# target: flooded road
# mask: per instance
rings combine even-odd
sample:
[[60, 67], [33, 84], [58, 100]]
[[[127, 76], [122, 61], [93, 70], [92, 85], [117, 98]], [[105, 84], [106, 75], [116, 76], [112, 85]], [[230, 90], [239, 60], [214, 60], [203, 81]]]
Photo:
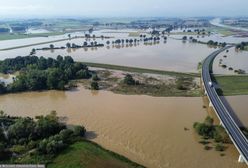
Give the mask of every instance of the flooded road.
[[[64, 116], [68, 118], [67, 122], [70, 124], [81, 124], [85, 125], [88, 131], [87, 136], [90, 139], [109, 149], [126, 156], [131, 159], [151, 168], [180, 168], [184, 167], [197, 168], [217, 168], [221, 167], [230, 168], [241, 168], [246, 166], [237, 162], [238, 154], [233, 146], [229, 147], [222, 158], [219, 153], [213, 150], [205, 151], [203, 145], [198, 143], [199, 138], [193, 131], [192, 126], [195, 121], [203, 121], [207, 113], [202, 107], [202, 98], [176, 98], [172, 97], [164, 98], [144, 96], [133, 96], [119, 95], [104, 91], [96, 92], [91, 92], [80, 87], [79, 90], [63, 92], [54, 91], [42, 92], [34, 92], [18, 94], [12, 94], [0, 96], [0, 108], [10, 115], [27, 116], [33, 117], [38, 115], [47, 114], [52, 110], [56, 110], [59, 116]], [[184, 128], [189, 128], [189, 131], [185, 131]]]

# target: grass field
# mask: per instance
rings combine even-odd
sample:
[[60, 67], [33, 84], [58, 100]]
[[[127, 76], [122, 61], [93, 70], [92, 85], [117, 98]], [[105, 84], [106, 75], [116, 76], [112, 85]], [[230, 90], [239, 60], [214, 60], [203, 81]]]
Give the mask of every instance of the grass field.
[[235, 35], [233, 34], [235, 33], [230, 30], [226, 28], [216, 27], [211, 27], [206, 29], [208, 30], [206, 31], [215, 32], [221, 34], [224, 36], [228, 36]]
[[124, 66], [115, 65], [105, 64], [96, 63], [82, 62], [85, 64], [91, 67], [101, 68], [108, 69], [124, 71], [130, 72], [145, 73], [158, 74], [163, 75], [167, 75], [179, 77], [200, 77], [200, 74], [198, 73], [186, 73], [180, 72], [168, 71], [158, 70], [150, 69], [140, 68]]
[[59, 32], [52, 32], [50, 33], [46, 33], [30, 34], [16, 34], [4, 33], [0, 34], [0, 41], [5, 40], [21, 39], [27, 38], [38, 37], [45, 37], [50, 36], [61, 35], [65, 33]]
[[225, 96], [236, 95], [248, 95], [248, 76], [216, 76], [215, 79], [216, 81], [219, 85], [223, 92], [224, 97]]
[[72, 145], [53, 160], [51, 164], [48, 164], [48, 168], [143, 168], [143, 166], [133, 162], [126, 158], [122, 156], [112, 152], [104, 149], [98, 145], [94, 143], [86, 141], [82, 141], [80, 142], [76, 142], [76, 143]]

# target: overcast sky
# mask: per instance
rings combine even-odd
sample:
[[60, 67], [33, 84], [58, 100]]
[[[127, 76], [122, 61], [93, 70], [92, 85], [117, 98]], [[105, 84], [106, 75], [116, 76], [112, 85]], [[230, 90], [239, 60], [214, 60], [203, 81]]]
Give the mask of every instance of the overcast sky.
[[248, 0], [0, 0], [0, 17], [16, 17], [27, 16], [31, 17], [54, 16], [69, 16], [92, 17], [152, 17], [157, 16], [168, 17], [177, 16], [181, 17], [196, 16], [248, 16]]

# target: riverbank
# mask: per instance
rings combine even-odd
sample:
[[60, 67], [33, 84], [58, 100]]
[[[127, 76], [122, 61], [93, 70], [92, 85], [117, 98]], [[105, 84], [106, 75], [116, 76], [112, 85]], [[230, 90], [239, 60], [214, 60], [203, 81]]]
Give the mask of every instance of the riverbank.
[[[68, 124], [84, 124], [89, 132], [86, 134], [86, 138], [99, 144], [105, 148], [120, 154], [136, 162], [148, 167], [158, 167], [165, 168], [169, 167], [178, 168], [184, 167], [199, 168], [216, 168], [216, 164], [220, 164], [227, 168], [243, 168], [247, 165], [240, 164], [235, 160], [239, 157], [235, 147], [231, 146], [225, 151], [225, 156], [221, 157], [218, 153], [213, 150], [209, 151], [204, 150], [203, 146], [199, 143], [200, 139], [192, 128], [192, 123], [196, 121], [202, 121], [206, 116], [205, 109], [202, 108], [202, 98], [198, 97], [156, 97], [137, 95], [121, 95], [106, 91], [93, 91], [87, 90], [82, 87], [78, 87], [70, 91], [54, 91], [32, 92], [4, 95], [0, 96], [0, 109], [4, 110], [8, 115], [14, 115], [34, 117], [38, 115], [47, 114], [52, 110], [56, 110], [58, 116], [62, 116]], [[179, 152], [181, 155], [180, 163], [177, 157]], [[190, 129], [185, 132], [184, 128]], [[201, 163], [196, 161], [201, 159]]]

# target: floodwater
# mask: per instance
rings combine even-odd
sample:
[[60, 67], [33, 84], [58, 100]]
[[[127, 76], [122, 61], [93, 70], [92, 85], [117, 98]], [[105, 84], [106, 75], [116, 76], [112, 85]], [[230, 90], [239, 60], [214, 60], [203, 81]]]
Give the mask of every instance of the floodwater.
[[[191, 168], [217, 168], [221, 167], [230, 168], [241, 168], [246, 166], [237, 162], [238, 154], [234, 147], [230, 146], [223, 157], [213, 149], [209, 151], [205, 151], [202, 145], [198, 143], [199, 138], [193, 131], [192, 126], [195, 121], [203, 121], [206, 115], [206, 111], [202, 107], [202, 98], [193, 98], [177, 97], [164, 98], [144, 96], [135, 96], [119, 95], [104, 91], [96, 92], [92, 92], [79, 87], [77, 90], [64, 92], [55, 91], [41, 92], [34, 92], [18, 94], [12, 94], [0, 96], [0, 108], [10, 115], [27, 116], [33, 117], [38, 115], [47, 114], [52, 110], [56, 110], [59, 116], [63, 116], [68, 118], [67, 122], [70, 124], [81, 124], [85, 125], [88, 131], [87, 138], [96, 142], [109, 149], [126, 156], [131, 159], [151, 168], [180, 168], [184, 167]], [[185, 127], [190, 129], [187, 131], [184, 130]]]
[[241, 122], [243, 126], [248, 127], [248, 116], [247, 114], [248, 110], [247, 112], [248, 106], [248, 95], [244, 95], [240, 96], [229, 96], [225, 97], [228, 103], [229, 103], [236, 115], [239, 119]]
[[0, 83], [5, 83], [6, 85], [12, 83], [13, 82], [13, 78], [17, 77], [16, 76], [15, 74], [1, 74], [0, 72]]
[[[188, 43], [190, 42], [183, 43], [182, 41], [173, 39], [168, 39], [166, 43], [162, 40], [158, 43], [154, 44], [149, 44], [145, 45], [141, 42], [135, 45], [129, 45], [111, 46], [113, 45], [103, 47], [95, 48], [86, 48], [75, 49], [53, 50], [37, 51], [36, 55], [38, 56], [51, 57], [55, 58], [59, 55], [65, 56], [69, 55], [73, 57], [77, 61], [100, 63], [137, 67], [154, 69], [175, 71], [184, 72], [197, 72], [197, 66], [198, 62], [200, 62], [212, 52], [216, 50], [205, 45], [200, 44]], [[28, 55], [32, 48], [39, 48], [48, 47], [49, 43], [45, 45], [42, 45], [12, 50], [6, 51], [0, 51], [0, 59], [10, 58], [14, 58], [18, 55]], [[84, 39], [72, 39], [74, 40], [54, 43], [55, 47], [65, 46], [67, 42], [74, 43], [79, 45], [83, 45]], [[97, 39], [98, 43], [106, 44], [106, 40]], [[127, 35], [126, 38], [130, 38]]]
[[[213, 72], [216, 74], [221, 74], [232, 75], [237, 74], [233, 71], [236, 70], [241, 69], [246, 71], [247, 74], [248, 72], [248, 52], [246, 51], [237, 51], [234, 47], [230, 49], [228, 53], [224, 52], [217, 56], [214, 62], [213, 67]], [[225, 68], [221, 67], [219, 64], [220, 59], [222, 59], [222, 64], [227, 65], [227, 68]], [[233, 68], [233, 70], [229, 70], [228, 68], [231, 67]], [[227, 56], [226, 58], [223, 56]]]
[[209, 22], [213, 25], [220, 27], [227, 28], [235, 30], [248, 31], [248, 29], [247, 28], [237, 27], [227, 25], [221, 24], [221, 19], [220, 18], [216, 18], [212, 20]]
[[28, 34], [35, 34], [44, 33], [48, 33], [51, 32], [45, 29], [38, 29], [30, 28], [25, 32]]

